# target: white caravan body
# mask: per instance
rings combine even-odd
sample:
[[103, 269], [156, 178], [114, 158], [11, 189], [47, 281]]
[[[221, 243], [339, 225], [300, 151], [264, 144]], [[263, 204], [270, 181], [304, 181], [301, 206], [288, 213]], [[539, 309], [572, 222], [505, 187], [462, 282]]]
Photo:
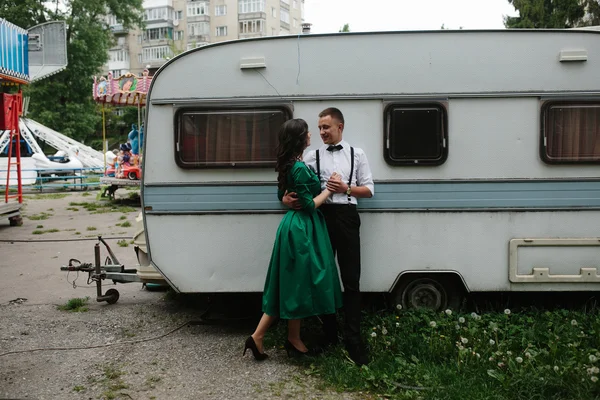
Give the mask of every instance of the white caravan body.
[[[600, 107], [600, 32], [571, 30], [397, 32], [291, 36], [234, 41], [207, 46], [183, 53], [166, 63], [154, 76], [148, 99], [142, 193], [147, 246], [151, 262], [179, 292], [262, 292], [277, 227], [285, 211], [278, 199], [274, 163], [263, 167], [236, 161], [234, 152], [259, 149], [250, 136], [241, 144], [232, 124], [225, 134], [206, 121], [224, 121], [231, 114], [273, 112], [307, 120], [313, 135], [311, 150], [322, 146], [317, 127], [318, 113], [328, 107], [338, 107], [345, 115], [344, 140], [366, 151], [375, 181], [375, 197], [359, 200], [362, 258], [361, 289], [366, 292], [387, 292], [409, 285], [412, 280], [430, 276], [435, 284], [451, 281], [469, 291], [584, 291], [600, 289]], [[277, 129], [261, 127], [263, 145], [274, 146]], [[218, 145], [220, 162], [208, 150], [208, 136]], [[560, 145], [562, 139], [578, 143]], [[231, 155], [223, 148], [231, 144]]]

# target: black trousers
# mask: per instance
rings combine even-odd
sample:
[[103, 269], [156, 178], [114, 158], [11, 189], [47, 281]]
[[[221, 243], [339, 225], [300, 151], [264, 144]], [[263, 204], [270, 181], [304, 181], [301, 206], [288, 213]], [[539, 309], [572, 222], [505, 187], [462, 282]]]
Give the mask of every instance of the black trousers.
[[[356, 345], [360, 343], [361, 304], [360, 281], [361, 270], [360, 237], [360, 218], [355, 205], [343, 205], [325, 204], [319, 207], [325, 218], [329, 235], [334, 253], [337, 257], [344, 291], [343, 297], [344, 319], [344, 338], [346, 345]], [[337, 337], [337, 331], [335, 315], [322, 316], [325, 334], [328, 338]]]

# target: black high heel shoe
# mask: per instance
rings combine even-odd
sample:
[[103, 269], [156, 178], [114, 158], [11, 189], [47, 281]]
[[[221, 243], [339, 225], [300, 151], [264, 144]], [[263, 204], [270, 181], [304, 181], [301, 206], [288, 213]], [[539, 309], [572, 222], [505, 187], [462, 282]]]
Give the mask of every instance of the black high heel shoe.
[[322, 353], [322, 350], [316, 348], [314, 349], [310, 349], [305, 352], [298, 350], [288, 339], [284, 345], [285, 349], [289, 358], [296, 357], [312, 357]]
[[251, 350], [254, 357], [256, 361], [262, 361], [269, 357], [266, 353], [262, 353], [259, 351], [253, 338], [250, 335], [245, 342], [245, 345], [243, 354], [245, 356], [247, 348]]

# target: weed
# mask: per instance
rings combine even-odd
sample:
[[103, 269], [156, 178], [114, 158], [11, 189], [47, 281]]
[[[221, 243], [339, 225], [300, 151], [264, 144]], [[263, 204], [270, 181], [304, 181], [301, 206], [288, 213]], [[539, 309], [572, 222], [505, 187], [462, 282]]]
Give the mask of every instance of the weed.
[[49, 209], [46, 210], [48, 211], [54, 211], [54, 209], [53, 208], [49, 208]]
[[81, 232], [77, 231], [73, 234], [77, 235], [81, 235]]
[[[53, 229], [43, 230], [37, 229], [32, 232], [32, 234], [39, 235], [47, 233], [52, 233], [59, 232], [60, 230], [55, 228], [51, 228]], [[42, 225], [38, 225], [39, 228]]]
[[88, 231], [93, 231], [97, 230], [97, 228], [93, 226], [89, 226], [85, 229]]
[[27, 216], [28, 219], [33, 220], [45, 220], [54, 215], [44, 212], [41, 213], [36, 215], [36, 214], [29, 216]]
[[123, 247], [128, 247], [129, 243], [126, 240], [122, 239], [117, 242], [118, 246]]
[[79, 209], [75, 207], [69, 207], [67, 208], [65, 209], [67, 210], [74, 211], [76, 211], [74, 212], [79, 211]]
[[126, 220], [127, 218], [127, 216], [125, 215], [123, 215], [118, 219], [122, 220]]
[[43, 225], [37, 225], [36, 228], [40, 229], [44, 227]]
[[80, 195], [83, 197], [91, 196], [92, 195], [88, 192], [85, 192]]
[[84, 386], [80, 385], [77, 385], [73, 387], [73, 391], [78, 392], [84, 391], [86, 388]]
[[131, 223], [128, 221], [123, 222], [120, 226], [123, 227], [131, 227]]
[[51, 193], [49, 194], [38, 194], [31, 196], [23, 196], [24, 198], [36, 200], [41, 200], [60, 199], [64, 198], [71, 195], [67, 193]]
[[84, 298], [73, 298], [67, 301], [65, 305], [61, 305], [57, 306], [57, 310], [76, 312], [84, 312], [88, 311], [87, 305], [89, 300], [89, 296]]

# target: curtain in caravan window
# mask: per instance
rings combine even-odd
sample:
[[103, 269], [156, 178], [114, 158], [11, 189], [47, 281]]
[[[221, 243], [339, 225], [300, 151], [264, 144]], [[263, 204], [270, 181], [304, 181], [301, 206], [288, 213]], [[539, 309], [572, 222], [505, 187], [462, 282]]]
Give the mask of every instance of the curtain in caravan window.
[[180, 114], [178, 138], [179, 149], [177, 153], [178, 163], [184, 167], [232, 167], [255, 166], [274, 166], [276, 157], [277, 133], [280, 127], [289, 117], [283, 110], [267, 109], [255, 109], [251, 110], [195, 111], [187, 111]]
[[547, 141], [545, 155], [546, 161], [553, 162], [600, 162], [600, 104], [556, 104], [549, 106], [546, 110], [545, 133]]

